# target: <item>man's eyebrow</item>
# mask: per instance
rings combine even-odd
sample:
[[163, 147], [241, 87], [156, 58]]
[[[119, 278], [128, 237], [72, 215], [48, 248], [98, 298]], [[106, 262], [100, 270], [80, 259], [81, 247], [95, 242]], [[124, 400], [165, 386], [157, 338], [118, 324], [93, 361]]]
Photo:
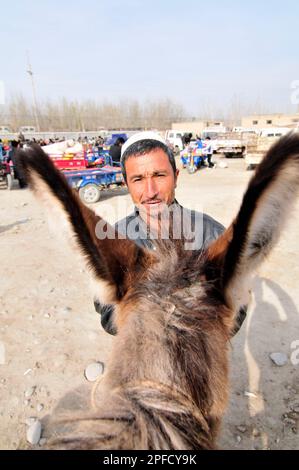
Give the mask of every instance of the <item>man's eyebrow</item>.
[[135, 178], [141, 178], [145, 176], [142, 174], [134, 174], [128, 178], [131, 180]]
[[[151, 172], [151, 176], [154, 176], [158, 174], [163, 173], [167, 174], [168, 170], [166, 169], [158, 169]], [[136, 178], [143, 178], [146, 176], [143, 173], [141, 174], [134, 174], [129, 177], [129, 180], [132, 180]]]

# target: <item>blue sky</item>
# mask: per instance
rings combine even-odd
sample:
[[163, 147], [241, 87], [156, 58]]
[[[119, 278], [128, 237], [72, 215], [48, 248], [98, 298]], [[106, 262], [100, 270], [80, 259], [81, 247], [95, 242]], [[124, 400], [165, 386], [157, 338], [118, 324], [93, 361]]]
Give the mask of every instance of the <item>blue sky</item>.
[[122, 0], [42, 0], [0, 0], [0, 48], [1, 65], [0, 78], [5, 84], [6, 97], [18, 91], [30, 99], [31, 95], [30, 83], [26, 70], [26, 51], [29, 50], [35, 77], [38, 100], [57, 99], [63, 96], [78, 100], [91, 98], [99, 100], [115, 101], [128, 98], [143, 101], [168, 97], [184, 105], [188, 113], [195, 115], [212, 107], [214, 114], [227, 108], [232, 101], [240, 102], [249, 107], [269, 111], [295, 111], [295, 106], [290, 103], [292, 80], [299, 80], [299, 2], [290, 0], [280, 1], [253, 0], [246, 2], [231, 0]]

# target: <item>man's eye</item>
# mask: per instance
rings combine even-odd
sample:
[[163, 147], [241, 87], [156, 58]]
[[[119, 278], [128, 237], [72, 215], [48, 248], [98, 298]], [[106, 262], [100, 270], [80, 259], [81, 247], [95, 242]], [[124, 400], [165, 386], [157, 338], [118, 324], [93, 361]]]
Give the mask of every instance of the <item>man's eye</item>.
[[133, 181], [134, 182], [142, 181], [141, 180], [140, 176], [139, 178], [134, 178]]

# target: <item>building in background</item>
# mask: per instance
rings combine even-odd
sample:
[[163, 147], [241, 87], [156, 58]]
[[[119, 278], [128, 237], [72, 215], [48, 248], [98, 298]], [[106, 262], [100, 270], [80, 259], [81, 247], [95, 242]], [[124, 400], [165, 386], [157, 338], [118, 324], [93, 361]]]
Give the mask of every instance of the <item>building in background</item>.
[[299, 113], [293, 114], [287, 115], [289, 114], [280, 114], [275, 114], [253, 115], [243, 117], [241, 121], [241, 126], [245, 128], [249, 128], [264, 129], [268, 127], [282, 127], [297, 128], [299, 125]]
[[196, 121], [174, 122], [171, 127], [173, 131], [174, 130], [182, 131], [186, 133], [191, 133], [195, 135], [200, 135], [204, 132], [209, 128], [216, 130], [220, 133], [225, 131], [225, 129], [223, 121], [217, 120], [200, 120]]

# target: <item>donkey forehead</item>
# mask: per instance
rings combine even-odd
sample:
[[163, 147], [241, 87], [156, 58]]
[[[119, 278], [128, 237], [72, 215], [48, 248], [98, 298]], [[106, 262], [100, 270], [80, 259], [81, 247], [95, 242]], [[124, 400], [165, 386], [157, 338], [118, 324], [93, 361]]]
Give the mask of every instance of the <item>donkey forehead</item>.
[[140, 299], [145, 298], [156, 304], [162, 305], [170, 301], [174, 297], [180, 301], [191, 297], [199, 299], [210, 288], [210, 284], [206, 282], [206, 277], [204, 271], [204, 264], [195, 262], [189, 254], [184, 258], [171, 256], [163, 257], [147, 270], [144, 274], [131, 288], [131, 292], [134, 292], [134, 297]]
[[128, 321], [131, 326], [130, 318], [141, 333], [139, 334], [152, 334], [160, 336], [167, 326], [167, 331], [171, 330], [175, 325], [175, 332], [183, 330], [194, 331], [204, 322], [215, 320], [219, 313], [219, 309], [223, 306], [222, 300], [215, 295], [213, 290], [206, 281], [199, 279], [191, 284], [186, 281], [185, 285], [169, 282], [162, 284], [146, 280], [141, 281], [130, 290], [124, 298], [118, 311], [117, 322], [119, 328]]
[[166, 254], [161, 252], [161, 256], [155, 260], [154, 264], [146, 271], [145, 279], [154, 283], [160, 283], [167, 288], [170, 286], [185, 287], [189, 286], [200, 281], [205, 281], [205, 257], [202, 252], [179, 251], [172, 249]]

